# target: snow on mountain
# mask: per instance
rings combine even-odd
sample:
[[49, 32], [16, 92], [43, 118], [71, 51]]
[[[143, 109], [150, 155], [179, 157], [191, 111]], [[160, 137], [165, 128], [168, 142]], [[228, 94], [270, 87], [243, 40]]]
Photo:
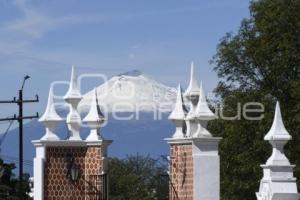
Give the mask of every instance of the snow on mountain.
[[[121, 112], [144, 111], [151, 111], [170, 112], [174, 103], [176, 99], [176, 89], [162, 84], [144, 75], [138, 70], [134, 70], [113, 77], [103, 84], [96, 88], [99, 101], [105, 112]], [[79, 107], [82, 112], [86, 112], [89, 108], [90, 102], [93, 95], [93, 90], [84, 95]]]

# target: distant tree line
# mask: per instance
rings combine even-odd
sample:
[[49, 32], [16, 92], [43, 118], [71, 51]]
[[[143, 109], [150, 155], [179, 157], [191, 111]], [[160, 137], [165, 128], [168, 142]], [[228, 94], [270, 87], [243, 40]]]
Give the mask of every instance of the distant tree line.
[[163, 158], [156, 159], [149, 156], [144, 156], [138, 155], [134, 156], [132, 155], [122, 159], [120, 158], [110, 158], [109, 163], [109, 198], [112, 200], [168, 200], [169, 190], [169, 180], [167, 174], [168, 164], [167, 159]]

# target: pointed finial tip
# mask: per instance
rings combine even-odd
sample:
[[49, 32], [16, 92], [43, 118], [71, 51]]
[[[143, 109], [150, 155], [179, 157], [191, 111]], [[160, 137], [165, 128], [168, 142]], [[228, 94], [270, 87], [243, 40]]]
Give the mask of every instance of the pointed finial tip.
[[77, 79], [76, 75], [75, 68], [72, 64], [71, 73], [69, 84], [69, 88], [65, 96], [64, 97], [65, 100], [70, 99], [80, 99], [82, 98], [80, 92], [77, 87]]
[[182, 90], [181, 85], [179, 82], [177, 89], [177, 96], [180, 96], [181, 99], [182, 94]]
[[49, 91], [47, 103], [47, 105], [46, 109], [44, 113], [39, 119], [39, 121], [61, 121], [62, 119], [57, 113], [55, 109], [54, 97], [53, 92], [53, 88], [54, 87], [50, 86]]
[[199, 96], [199, 84], [197, 80], [195, 71], [194, 62], [192, 62], [190, 72], [190, 81], [188, 87], [185, 92], [184, 95], [189, 98], [195, 96]]
[[201, 80], [200, 83], [199, 92], [200, 94], [204, 93], [203, 86], [203, 84]]
[[273, 120], [273, 123], [271, 128], [267, 134], [264, 139], [267, 140], [290, 140], [291, 138], [291, 136], [286, 129], [284, 125], [281, 113], [280, 104], [277, 100], [276, 105], [275, 112]]
[[181, 89], [181, 84], [179, 83], [177, 87], [179, 89]]
[[71, 67], [71, 79], [74, 75], [75, 71], [75, 66], [73, 64]]
[[185, 116], [185, 112], [183, 103], [182, 92], [181, 85], [179, 82], [177, 89], [176, 98], [176, 102], [173, 110], [169, 116], [169, 119], [174, 120], [184, 120]]
[[275, 114], [277, 117], [280, 113], [280, 116], [278, 117], [283, 118], [281, 117], [281, 113], [280, 104], [278, 100], [276, 103], [275, 110]]
[[276, 101], [276, 109], [280, 109], [280, 105], [279, 101]]
[[194, 61], [191, 61], [191, 72], [192, 70], [193, 74], [195, 69], [193, 68], [195, 68]]
[[49, 96], [51, 94], [52, 96], [53, 92], [53, 86], [51, 85], [49, 89]]
[[52, 85], [49, 89], [49, 94], [48, 98], [49, 98], [53, 99], [54, 97], [53, 89]]

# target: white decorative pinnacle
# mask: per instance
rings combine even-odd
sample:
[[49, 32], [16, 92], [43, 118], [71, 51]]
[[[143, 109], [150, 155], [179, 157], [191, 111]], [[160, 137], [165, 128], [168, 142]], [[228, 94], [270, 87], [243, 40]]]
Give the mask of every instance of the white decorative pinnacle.
[[169, 115], [169, 119], [174, 120], [184, 120], [186, 112], [185, 114], [185, 111], [183, 101], [182, 93], [181, 89], [181, 85], [179, 84], [177, 88], [177, 97], [176, 101], [175, 106], [171, 114]]
[[43, 115], [42, 114], [42, 118], [41, 116], [39, 120], [40, 122], [49, 121], [62, 121], [62, 118], [57, 114], [53, 100], [53, 89], [54, 88], [50, 87], [48, 96], [48, 100], [46, 109]]
[[297, 189], [296, 179], [293, 175], [293, 171], [294, 165], [291, 165], [284, 153], [284, 145], [292, 138], [285, 128], [283, 122], [280, 109], [279, 102], [277, 102], [276, 105], [275, 114], [272, 126], [270, 130], [265, 137], [265, 140], [269, 141], [272, 145], [273, 149], [272, 154], [265, 165], [261, 165], [264, 175], [261, 181], [259, 190], [256, 194], [258, 200], [284, 200], [282, 199], [291, 200], [299, 200], [299, 195]]
[[198, 82], [196, 78], [194, 63], [192, 61], [191, 65], [191, 69], [190, 80], [188, 87], [185, 92], [184, 94], [187, 98], [191, 98], [197, 96], [195, 97], [199, 96], [199, 86]]
[[202, 81], [200, 85], [199, 94], [200, 94], [198, 103], [194, 115], [195, 113], [195, 117], [200, 120], [211, 120], [216, 119], [216, 115], [211, 111], [209, 107], [206, 99], [205, 92], [204, 92], [202, 83]]
[[86, 122], [89, 126], [91, 130], [89, 136], [85, 139], [88, 141], [97, 141], [102, 139], [102, 137], [100, 134], [99, 129], [104, 121], [105, 119], [100, 109], [100, 107], [98, 103], [97, 92], [96, 88], [95, 87], [94, 91], [89, 112], [85, 118], [84, 117], [83, 122]]
[[78, 105], [82, 98], [82, 97], [77, 87], [77, 79], [75, 73], [74, 66], [72, 66], [71, 78], [70, 81], [69, 88], [67, 93], [64, 97], [65, 101], [69, 104], [69, 113], [67, 117], [67, 123], [69, 131], [69, 135], [68, 139], [71, 140], [81, 140], [81, 139], [79, 131], [81, 123], [81, 120], [80, 115], [78, 111]]
[[79, 101], [83, 98], [82, 97], [77, 87], [77, 78], [75, 72], [75, 68], [76, 67], [72, 66], [71, 76], [69, 86], [69, 88], [65, 96], [64, 97], [64, 98], [66, 101], [71, 100], [75, 100]]
[[275, 113], [273, 122], [272, 126], [270, 130], [267, 134], [264, 139], [270, 142], [270, 143], [273, 147], [273, 151], [272, 155], [268, 160], [266, 164], [269, 165], [290, 165], [289, 161], [286, 157], [284, 153], [284, 146], [287, 142], [288, 141], [292, 139], [291, 135], [288, 132], [285, 127], [283, 123], [279, 102], [277, 102], [276, 105]]
[[175, 106], [171, 114], [169, 115], [169, 119], [173, 121], [176, 127], [175, 133], [174, 133], [172, 137], [177, 139], [180, 138], [184, 138], [183, 127], [185, 117], [186, 113], [185, 108], [183, 102], [182, 92], [180, 84], [179, 83], [177, 90], [177, 97]]
[[59, 138], [54, 132], [57, 123], [63, 120], [57, 113], [55, 109], [55, 106], [53, 100], [53, 91], [52, 87], [50, 87], [49, 92], [47, 106], [45, 111], [43, 115], [39, 120], [41, 122], [43, 122], [46, 128], [46, 134], [40, 139], [43, 140], [59, 140]]
[[186, 122], [187, 128], [186, 133], [187, 137], [192, 137], [192, 136], [195, 132], [197, 129], [197, 125], [194, 112], [195, 112], [199, 98], [199, 84], [196, 78], [195, 69], [194, 63], [192, 61], [191, 66], [190, 81], [188, 87], [185, 92], [184, 95], [190, 102], [190, 108], [188, 113], [186, 117]]
[[269, 141], [278, 140], [287, 141], [292, 139], [290, 135], [286, 129], [283, 123], [280, 107], [279, 102], [277, 102], [276, 105], [275, 114], [272, 126], [270, 130], [267, 134], [264, 139]]
[[196, 138], [203, 137], [212, 137], [211, 133], [207, 130], [207, 125], [208, 121], [213, 120], [217, 118], [215, 114], [211, 111], [208, 105], [202, 83], [202, 81], [200, 85], [199, 94], [200, 94], [198, 103], [196, 109], [194, 113], [194, 118], [196, 118], [198, 123], [198, 127], [196, 132], [194, 133], [192, 137]]

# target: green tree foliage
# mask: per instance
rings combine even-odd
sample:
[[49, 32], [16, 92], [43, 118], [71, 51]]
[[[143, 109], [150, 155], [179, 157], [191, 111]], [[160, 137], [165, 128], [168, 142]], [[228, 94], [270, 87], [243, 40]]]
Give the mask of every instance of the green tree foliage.
[[[11, 163], [4, 163], [3, 160], [0, 159], [0, 164], [4, 169], [2, 176], [0, 179], [0, 199], [11, 200], [17, 200], [19, 199], [18, 192], [19, 183], [18, 179], [16, 179], [13, 173], [13, 171], [15, 168], [15, 164]], [[27, 194], [30, 192], [29, 179], [29, 175], [27, 174], [24, 175], [24, 180], [23, 187]], [[27, 199], [30, 199], [29, 196], [26, 196]]]
[[110, 199], [113, 200], [168, 200], [168, 179], [164, 176], [167, 172], [167, 164], [160, 159], [154, 159], [148, 156], [142, 156], [139, 155], [135, 156], [129, 156], [123, 159], [115, 158], [110, 158], [109, 163], [109, 181]]
[[223, 106], [223, 115], [228, 116], [235, 116], [237, 112], [237, 105], [255, 101], [263, 103], [265, 107], [265, 114], [263, 120], [253, 121], [244, 119], [232, 121], [221, 119], [215, 121], [210, 124], [211, 132], [224, 138], [220, 145], [221, 163], [221, 191], [223, 200], [255, 200], [255, 191], [258, 191], [259, 181], [262, 176], [262, 170], [259, 165], [265, 163], [271, 152], [271, 146], [262, 139], [271, 126], [275, 107], [276, 100], [280, 100], [284, 122], [293, 139], [286, 147], [286, 153], [292, 163], [296, 164], [295, 174], [298, 178], [298, 187], [300, 183], [300, 112], [300, 0], [258, 0], [250, 2], [250, 17], [243, 20], [237, 33], [228, 33], [220, 40], [215, 57], [211, 60], [220, 79], [219, 83], [215, 91], [220, 100], [219, 104]]

